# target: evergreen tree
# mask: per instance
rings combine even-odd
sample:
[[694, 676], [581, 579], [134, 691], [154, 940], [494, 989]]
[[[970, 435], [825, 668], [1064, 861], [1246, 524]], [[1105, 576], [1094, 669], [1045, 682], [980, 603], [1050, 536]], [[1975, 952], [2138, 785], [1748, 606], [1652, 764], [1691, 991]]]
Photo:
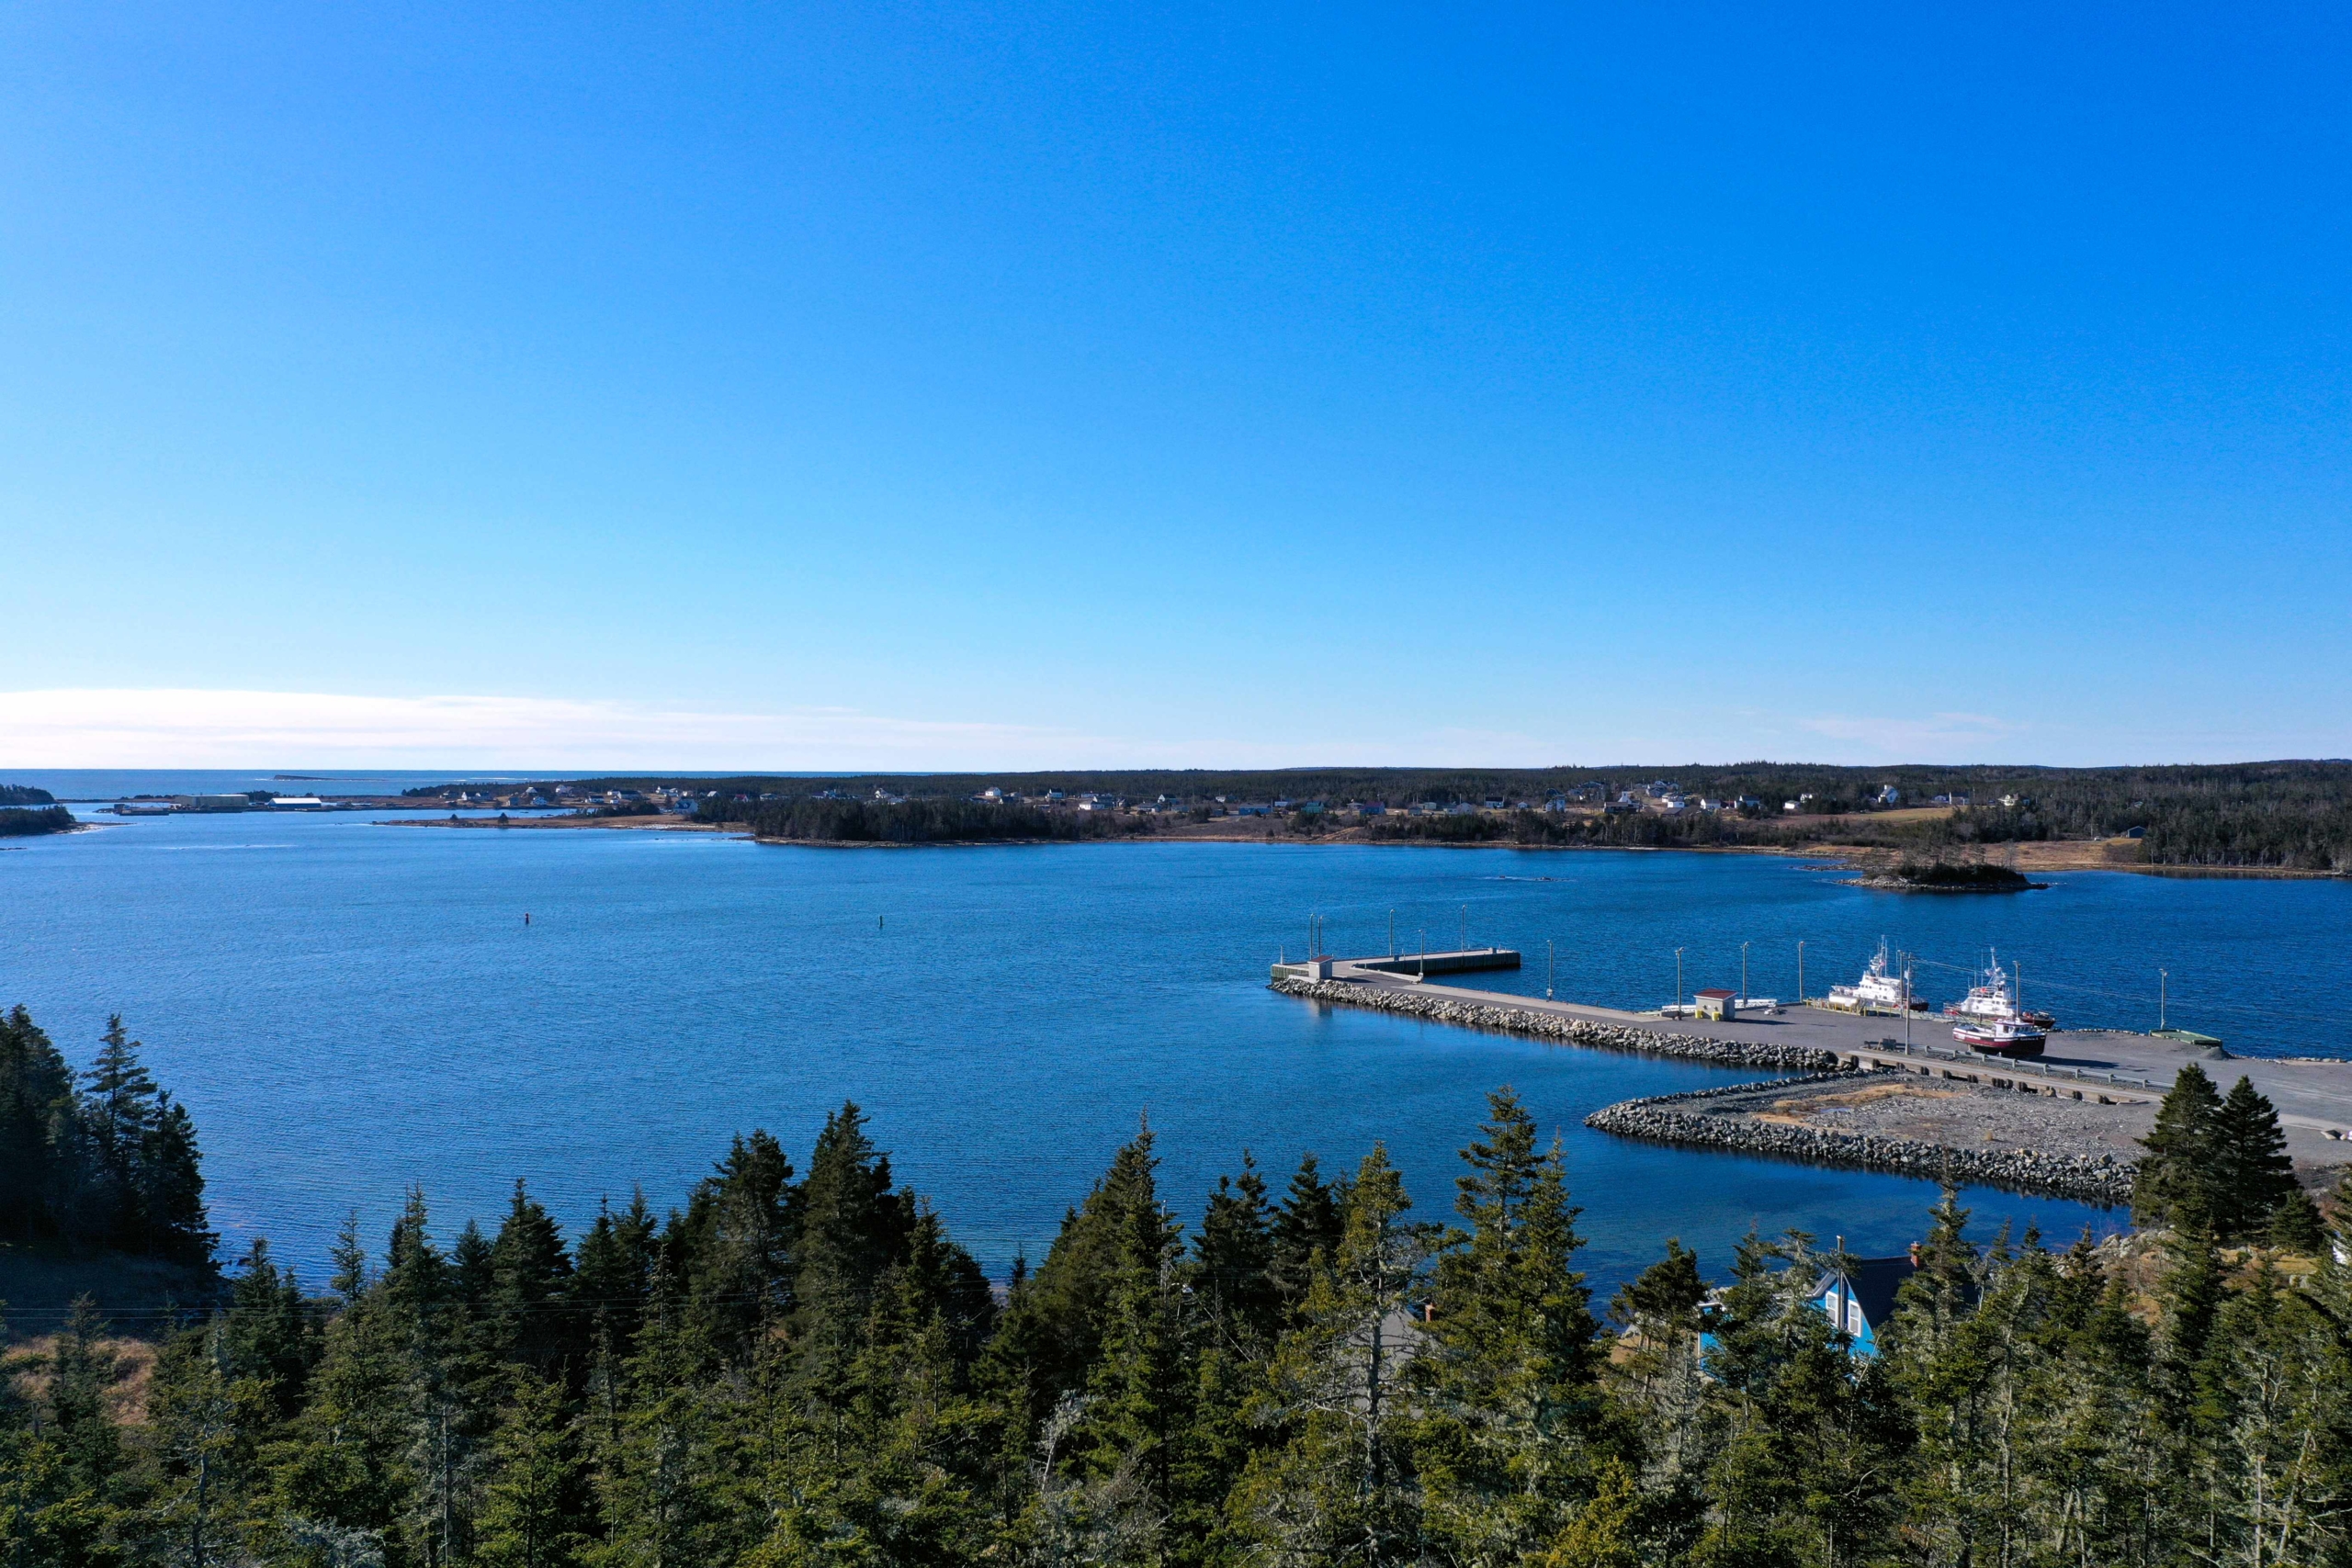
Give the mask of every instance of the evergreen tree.
[[2210, 1222], [2216, 1198], [2212, 1177], [2216, 1157], [2216, 1124], [2222, 1102], [2211, 1078], [2193, 1062], [2183, 1066], [2159, 1108], [2154, 1125], [2141, 1145], [2147, 1151], [2136, 1173], [2132, 1199], [2133, 1219], [2145, 1226], [2194, 1223], [2200, 1216]]
[[142, 1250], [177, 1261], [209, 1268], [218, 1241], [208, 1222], [195, 1127], [190, 1114], [165, 1091], [157, 1092], [153, 1122], [142, 1142], [137, 1167], [136, 1204], [141, 1228]]
[[229, 1308], [220, 1326], [220, 1352], [226, 1356], [229, 1379], [254, 1381], [269, 1403], [276, 1420], [290, 1420], [304, 1404], [309, 1379], [322, 1350], [321, 1337], [291, 1270], [280, 1270], [270, 1256], [266, 1239], [255, 1237], [232, 1285]]
[[786, 1311], [786, 1289], [797, 1224], [797, 1197], [792, 1165], [773, 1135], [757, 1130], [735, 1140], [726, 1159], [696, 1188], [683, 1216], [675, 1216], [663, 1244], [672, 1276], [684, 1284], [693, 1328], [691, 1336], [673, 1337], [673, 1344], [707, 1344], [713, 1351], [729, 1355], [746, 1354], [759, 1332]]
[[2226, 1244], [2262, 1235], [2272, 1213], [2297, 1186], [2274, 1105], [2242, 1075], [2212, 1119], [2211, 1222], [2219, 1238]]
[[84, 1136], [71, 1069], [50, 1040], [20, 1005], [0, 1018], [0, 1235], [22, 1241], [58, 1235], [70, 1207]]
[[894, 1193], [888, 1156], [876, 1148], [865, 1130], [865, 1119], [855, 1103], [829, 1115], [812, 1153], [809, 1174], [800, 1191], [797, 1259], [792, 1278], [794, 1335], [800, 1347], [797, 1377], [818, 1398], [836, 1406], [845, 1402], [849, 1375], [885, 1269], [903, 1258], [913, 1218], [912, 1195]]
[[1344, 1183], [1328, 1184], [1321, 1179], [1316, 1155], [1305, 1154], [1273, 1222], [1272, 1256], [1269, 1273], [1284, 1309], [1294, 1313], [1303, 1304], [1314, 1281], [1311, 1261], [1318, 1252], [1328, 1260], [1337, 1256], [1343, 1229]]
[[260, 1378], [239, 1375], [225, 1322], [219, 1321], [177, 1334], [159, 1355], [150, 1386], [147, 1444], [156, 1468], [155, 1494], [148, 1508], [149, 1524], [170, 1562], [191, 1568], [220, 1568], [248, 1561], [242, 1546], [250, 1528], [246, 1512], [259, 1475], [259, 1441], [278, 1418], [270, 1386]]
[[104, 1245], [136, 1251], [147, 1251], [148, 1227], [141, 1200], [144, 1153], [159, 1124], [158, 1089], [139, 1058], [140, 1043], [129, 1038], [119, 1015], [110, 1015], [98, 1055], [84, 1079], [84, 1122], [91, 1152], [86, 1201], [91, 1205], [90, 1224]]
[[1238, 1179], [1221, 1176], [1207, 1203], [1196, 1242], [1191, 1277], [1217, 1331], [1230, 1345], [1252, 1348], [1270, 1344], [1279, 1326], [1280, 1300], [1274, 1279], [1274, 1235], [1263, 1180], [1246, 1150]]
[[1409, 1201], [1383, 1145], [1375, 1145], [1348, 1192], [1340, 1243], [1328, 1268], [1314, 1258], [1297, 1326], [1286, 1334], [1268, 1371], [1268, 1389], [1259, 1404], [1259, 1419], [1284, 1439], [1280, 1447], [1261, 1450], [1237, 1485], [1232, 1505], [1238, 1532], [1269, 1556], [1291, 1562], [1355, 1562], [1374, 1568], [1418, 1560], [1426, 1545], [1407, 1438], [1413, 1412], [1401, 1381], [1412, 1343], [1412, 1309], [1426, 1287], [1434, 1238], [1426, 1228], [1406, 1221]]
[[656, 1254], [656, 1223], [641, 1189], [634, 1192], [630, 1206], [616, 1216], [606, 1202], [600, 1202], [597, 1218], [580, 1240], [569, 1289], [574, 1311], [589, 1323], [605, 1322], [625, 1345], [634, 1335], [650, 1292]]
[[2304, 1255], [2316, 1254], [2324, 1245], [2324, 1221], [2318, 1207], [2300, 1185], [2290, 1187], [2271, 1214], [2268, 1226], [2268, 1239], [2272, 1246], [2290, 1252]]
[[1451, 1232], [1435, 1273], [1432, 1319], [1411, 1372], [1427, 1407], [1417, 1447], [1430, 1529], [1451, 1561], [1501, 1568], [1556, 1540], [1593, 1486], [1595, 1456], [1586, 1449], [1600, 1417], [1589, 1292], [1571, 1264], [1579, 1247], [1558, 1147], [1538, 1153], [1536, 1122], [1509, 1089], [1491, 1094], [1486, 1136], [1462, 1152], [1470, 1172], [1458, 1179], [1457, 1211], [1470, 1228]]
[[120, 1435], [111, 1418], [109, 1405], [119, 1370], [119, 1357], [103, 1341], [107, 1326], [92, 1298], [86, 1294], [77, 1297], [48, 1358], [45, 1425], [51, 1429], [70, 1489], [100, 1499], [111, 1497], [124, 1461]]
[[513, 1398], [501, 1419], [489, 1450], [489, 1475], [479, 1522], [479, 1543], [473, 1559], [487, 1568], [574, 1568], [590, 1544], [591, 1497], [575, 1433], [565, 1409], [560, 1384], [524, 1371], [516, 1374]]
[[516, 1179], [508, 1213], [488, 1254], [491, 1282], [488, 1303], [498, 1358], [525, 1365], [542, 1377], [556, 1375], [578, 1347], [568, 1293], [572, 1267], [559, 1227], [546, 1210], [528, 1196], [524, 1181]]

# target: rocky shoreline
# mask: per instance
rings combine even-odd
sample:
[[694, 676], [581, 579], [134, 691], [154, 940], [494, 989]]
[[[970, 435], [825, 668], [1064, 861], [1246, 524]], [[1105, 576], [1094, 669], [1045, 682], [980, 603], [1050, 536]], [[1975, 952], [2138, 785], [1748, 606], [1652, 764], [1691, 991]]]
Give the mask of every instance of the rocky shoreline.
[[1723, 1040], [1634, 1028], [1552, 1012], [1451, 998], [1418, 989], [1283, 977], [1272, 982], [1271, 989], [1300, 998], [1385, 1011], [1450, 1025], [1561, 1042], [1588, 1047], [1676, 1057], [1727, 1066], [1821, 1072], [1836, 1068], [1840, 1059], [1836, 1052], [1815, 1047]]
[[[1682, 1107], [1734, 1096], [1754, 1096], [1756, 1086], [1741, 1085], [1623, 1101], [1587, 1116], [1585, 1125], [1616, 1135], [1684, 1146], [1697, 1146], [2055, 1197], [2109, 1206], [2128, 1205], [2136, 1167], [2109, 1156], [2060, 1155], [2023, 1149], [1984, 1150], [1955, 1147], [1907, 1138], [1755, 1120]], [[1881, 1075], [1835, 1070], [1770, 1086], [1779, 1090], [1827, 1082], [1868, 1083]]]

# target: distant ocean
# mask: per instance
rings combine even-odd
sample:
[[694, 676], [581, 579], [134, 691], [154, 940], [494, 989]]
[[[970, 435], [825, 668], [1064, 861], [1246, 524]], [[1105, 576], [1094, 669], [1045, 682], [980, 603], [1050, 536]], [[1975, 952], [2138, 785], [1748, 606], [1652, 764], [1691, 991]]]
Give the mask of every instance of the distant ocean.
[[411, 787], [461, 780], [496, 782], [550, 776], [543, 773], [445, 771], [364, 771], [291, 768], [268, 772], [198, 770], [0, 769], [0, 784], [26, 784], [47, 789], [60, 800], [106, 802], [142, 795], [245, 793], [259, 790], [357, 795], [394, 795]]
[[[648, 773], [649, 769], [468, 771], [464, 770], [345, 770], [289, 768], [271, 771], [196, 770], [0, 769], [0, 784], [26, 784], [46, 789], [62, 801], [109, 802], [141, 795], [247, 793], [260, 790], [334, 795], [395, 795], [412, 787], [449, 783], [501, 783], [572, 777], [625, 776]], [[753, 769], [719, 772], [664, 772], [665, 778], [736, 777]], [[764, 769], [763, 776], [820, 778], [846, 775]]]

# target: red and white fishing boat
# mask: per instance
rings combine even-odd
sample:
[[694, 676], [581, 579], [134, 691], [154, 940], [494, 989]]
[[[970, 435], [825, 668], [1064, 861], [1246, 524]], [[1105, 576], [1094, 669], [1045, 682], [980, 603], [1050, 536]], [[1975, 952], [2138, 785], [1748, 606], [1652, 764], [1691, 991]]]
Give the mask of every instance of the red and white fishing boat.
[[2055, 1018], [2045, 1012], [2028, 1012], [2022, 1009], [2020, 995], [2012, 995], [2008, 973], [1997, 963], [1997, 955], [1989, 952], [1981, 982], [1972, 986], [1965, 997], [1944, 1007], [1943, 1017], [1955, 1022], [1978, 1022], [2013, 1020], [2038, 1026], [2045, 1032], [2055, 1027]]
[[1979, 1020], [1958, 1023], [1953, 1030], [1954, 1039], [1981, 1054], [2013, 1058], [2041, 1057], [2048, 1039], [2045, 1030], [2019, 1017], [2014, 1017]]

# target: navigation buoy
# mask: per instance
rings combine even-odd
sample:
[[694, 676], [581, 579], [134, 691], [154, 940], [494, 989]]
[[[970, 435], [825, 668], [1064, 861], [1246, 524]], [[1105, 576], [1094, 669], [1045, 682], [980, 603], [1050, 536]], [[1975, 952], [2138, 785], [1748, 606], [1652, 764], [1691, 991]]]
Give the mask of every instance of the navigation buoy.
[[523, 922], [527, 928], [531, 923], [532, 918], [529, 912], [525, 912], [523, 916]]

